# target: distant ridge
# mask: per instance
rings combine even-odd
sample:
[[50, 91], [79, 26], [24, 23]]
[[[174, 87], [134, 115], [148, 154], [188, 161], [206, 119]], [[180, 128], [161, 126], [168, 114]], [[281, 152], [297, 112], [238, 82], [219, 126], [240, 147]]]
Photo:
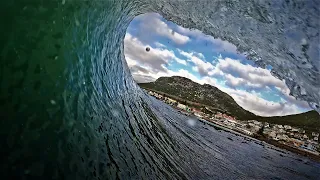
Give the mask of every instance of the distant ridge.
[[299, 114], [283, 116], [265, 117], [258, 116], [244, 109], [239, 105], [236, 102], [231, 96], [215, 87], [211, 85], [207, 84], [202, 85], [195, 82], [187, 78], [178, 76], [174, 76], [170, 77], [162, 77], [158, 78], [155, 82], [145, 83], [138, 84], [143, 88], [152, 90], [164, 93], [170, 96], [174, 96], [180, 100], [184, 100], [190, 102], [198, 103], [204, 106], [210, 107], [214, 111], [224, 111], [224, 113], [231, 115], [235, 117], [240, 120], [247, 120], [254, 119], [260, 121], [272, 123], [277, 124], [290, 125], [301, 128], [305, 129], [307, 131], [320, 132], [320, 115], [315, 111], [311, 111]]

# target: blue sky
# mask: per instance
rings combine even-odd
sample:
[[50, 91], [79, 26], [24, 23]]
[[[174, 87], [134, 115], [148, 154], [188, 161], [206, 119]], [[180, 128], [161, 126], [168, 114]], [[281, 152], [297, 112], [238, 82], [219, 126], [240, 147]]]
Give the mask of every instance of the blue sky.
[[[245, 53], [238, 53], [236, 47], [231, 43], [205, 35], [200, 30], [191, 30], [184, 28], [166, 20], [158, 14], [153, 13], [137, 16], [129, 25], [124, 43], [125, 53], [127, 63], [136, 82], [151, 82], [162, 76], [183, 76], [201, 84], [205, 83], [215, 86], [233, 97], [240, 106], [258, 115], [267, 116], [283, 115], [294, 114], [311, 110], [306, 102], [297, 100], [293, 97], [289, 95], [289, 90], [284, 82], [272, 76], [270, 72], [272, 67], [270, 65], [265, 69], [258, 67], [251, 61], [246, 59]], [[149, 52], [144, 51], [146, 47], [152, 48]]]

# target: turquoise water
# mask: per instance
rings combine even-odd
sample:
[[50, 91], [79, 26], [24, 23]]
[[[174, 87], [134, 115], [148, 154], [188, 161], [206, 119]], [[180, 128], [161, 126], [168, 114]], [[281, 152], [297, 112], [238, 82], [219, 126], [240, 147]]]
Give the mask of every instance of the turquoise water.
[[[158, 12], [166, 18], [186, 27], [199, 29], [206, 33], [229, 41], [238, 46], [240, 50], [249, 52], [251, 58], [261, 65], [271, 64], [277, 76], [288, 79], [288, 84], [295, 96], [307, 100], [314, 108], [319, 102], [319, 69], [317, 56], [317, 27], [319, 27], [317, 2], [310, 1], [282, 3], [276, 1], [269, 4], [248, 2], [244, 4], [236, 1], [227, 2], [222, 1], [212, 2], [174, 1], [167, 3], [160, 1], [86, 1], [74, 0], [50, 1], [32, 0], [30, 1], [11, 1], [1, 2], [1, 30], [0, 41], [1, 59], [0, 78], [1, 90], [0, 97], [1, 173], [2, 179], [177, 179], [314, 179], [320, 177], [319, 164], [288, 152], [279, 152], [234, 135], [216, 130], [212, 127], [194, 120], [196, 125], [190, 126], [185, 116], [179, 115], [176, 111], [146, 95], [133, 81], [124, 58], [123, 41], [129, 23], [137, 15], [148, 12]], [[308, 48], [302, 52], [299, 43], [302, 36], [308, 42]], [[300, 59], [293, 53], [303, 52]], [[265, 36], [257, 35], [262, 32]]]

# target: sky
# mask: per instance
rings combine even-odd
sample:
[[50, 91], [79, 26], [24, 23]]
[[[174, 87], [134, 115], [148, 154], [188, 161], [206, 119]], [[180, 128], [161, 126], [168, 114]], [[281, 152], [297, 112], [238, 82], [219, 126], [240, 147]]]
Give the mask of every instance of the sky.
[[[131, 22], [127, 30], [124, 42], [124, 50], [127, 63], [134, 78], [138, 83], [143, 82], [151, 82], [160, 77], [167, 76], [183, 76], [201, 84], [209, 84], [218, 88], [222, 91], [228, 93], [241, 106], [245, 109], [258, 115], [265, 116], [275, 116], [295, 114], [311, 110], [308, 104], [304, 101], [300, 101], [289, 95], [289, 90], [284, 81], [272, 76], [270, 72], [272, 66], [267, 66], [266, 70], [255, 65], [253, 61], [247, 60], [245, 55], [238, 52], [236, 47], [230, 43], [204, 34], [198, 30], [191, 30], [177, 25], [172, 22], [166, 20], [158, 14], [154, 13], [139, 15]], [[150, 47], [150, 51], [146, 52], [146, 47]]]

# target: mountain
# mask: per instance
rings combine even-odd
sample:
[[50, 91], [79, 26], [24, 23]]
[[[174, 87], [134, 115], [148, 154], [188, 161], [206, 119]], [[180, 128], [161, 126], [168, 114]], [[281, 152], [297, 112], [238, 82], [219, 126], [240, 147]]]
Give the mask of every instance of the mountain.
[[227, 114], [235, 116], [239, 119], [244, 120], [251, 119], [256, 117], [256, 115], [244, 109], [236, 103], [234, 99], [228, 94], [223, 92], [217, 88], [208, 84], [201, 85], [184, 77], [175, 76], [171, 77], [162, 77], [158, 78], [155, 82], [147, 83], [140, 83], [139, 85], [143, 88], [149, 89], [162, 92], [168, 95], [174, 96], [184, 100], [193, 102], [198, 103], [202, 105], [212, 107], [209, 109], [216, 111], [221, 111]]
[[286, 125], [290, 125], [296, 127], [298, 127], [304, 129], [309, 132], [308, 135], [311, 132], [320, 132], [320, 116], [318, 112], [314, 110], [310, 111], [298, 114], [283, 116], [263, 117], [257, 117], [258, 122], [259, 121], [271, 123], [276, 124]]
[[207, 84], [201, 85], [185, 77], [174, 76], [172, 77], [162, 77], [158, 78], [155, 82], [145, 83], [141, 83], [139, 84], [142, 88], [152, 90], [166, 95], [186, 104], [190, 104], [193, 106], [204, 107], [208, 107], [212, 111], [219, 111], [224, 113], [235, 117], [240, 120], [249, 120], [254, 119], [263, 122], [286, 125], [290, 125], [295, 127], [302, 128], [309, 132], [320, 132], [320, 116], [315, 110], [299, 114], [283, 116], [265, 117], [258, 116], [246, 110], [239, 106], [231, 96], [215, 87]]

